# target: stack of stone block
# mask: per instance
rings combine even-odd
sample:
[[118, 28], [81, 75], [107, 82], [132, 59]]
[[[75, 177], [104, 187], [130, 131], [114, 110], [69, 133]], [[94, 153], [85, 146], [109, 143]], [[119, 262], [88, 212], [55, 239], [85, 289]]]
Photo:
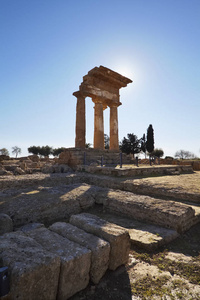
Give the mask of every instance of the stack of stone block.
[[130, 238], [127, 230], [119, 226], [110, 223], [90, 214], [83, 213], [83, 214], [71, 216], [70, 223], [60, 222], [55, 223], [47, 229], [43, 224], [38, 223], [34, 223], [23, 226], [19, 231], [7, 233], [0, 237], [0, 255], [1, 267], [7, 266], [9, 271], [10, 288], [10, 292], [1, 299], [6, 300], [10, 299], [49, 300], [53, 300], [57, 299], [61, 300], [68, 299], [73, 295], [87, 287], [90, 279], [95, 285], [100, 281], [108, 268], [114, 271], [119, 265], [127, 264], [130, 246]]

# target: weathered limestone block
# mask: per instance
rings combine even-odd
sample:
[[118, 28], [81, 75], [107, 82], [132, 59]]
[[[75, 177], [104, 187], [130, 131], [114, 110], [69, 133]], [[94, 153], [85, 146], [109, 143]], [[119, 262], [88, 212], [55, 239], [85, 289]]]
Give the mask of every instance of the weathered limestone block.
[[46, 174], [51, 173], [55, 173], [53, 168], [52, 164], [46, 164], [41, 168], [41, 172]]
[[33, 161], [34, 162], [38, 162], [40, 160], [39, 156], [38, 156], [35, 154], [31, 155], [29, 155], [28, 158], [29, 159]]
[[26, 162], [22, 160], [22, 162], [20, 159], [19, 167], [24, 171], [26, 171], [27, 167], [27, 163]]
[[193, 169], [193, 170], [198, 171], [200, 170], [200, 161], [193, 161], [192, 165]]
[[94, 215], [86, 213], [71, 216], [70, 223], [88, 232], [96, 235], [104, 239], [110, 243], [111, 250], [110, 251], [110, 256], [109, 269], [114, 270], [119, 266], [127, 263], [129, 254], [130, 246], [130, 238], [129, 234], [127, 230], [117, 225], [108, 222]]
[[41, 172], [46, 173], [67, 173], [72, 172], [72, 170], [68, 165], [64, 164], [52, 164], [48, 163], [50, 164], [45, 164], [43, 167], [42, 165]]
[[0, 175], [6, 175], [7, 173], [7, 172], [1, 165], [0, 167]]
[[57, 222], [50, 226], [49, 229], [85, 247], [89, 248], [92, 252], [92, 257], [90, 273], [90, 279], [91, 279], [93, 283], [97, 284], [103, 276], [108, 268], [110, 251], [110, 244], [102, 239], [98, 237], [88, 233], [81, 229], [68, 223], [61, 222]]
[[21, 231], [25, 233], [31, 231], [42, 227], [43, 228], [45, 227], [44, 224], [40, 223], [30, 223], [28, 224], [27, 224], [23, 226], [20, 228], [18, 229]]
[[58, 190], [56, 191], [53, 189], [48, 190], [36, 191], [32, 193], [23, 195], [16, 201], [11, 201], [7, 204], [8, 203], [2, 204], [1, 208], [3, 213], [13, 216], [13, 222], [14, 226], [21, 226], [28, 223], [35, 222], [41, 222], [48, 225], [59, 220], [68, 220], [72, 214], [76, 214], [81, 212], [81, 208], [87, 208], [94, 203], [94, 199], [92, 195], [90, 196], [89, 191], [87, 194], [87, 190], [90, 190], [90, 186], [83, 187], [78, 185], [73, 185], [65, 188], [64, 192]]
[[91, 207], [95, 204], [95, 196], [99, 189], [98, 187], [89, 185], [87, 184], [78, 184], [77, 187], [79, 187], [72, 192], [70, 192], [76, 195], [76, 198], [79, 202], [80, 208], [83, 210], [87, 209]]
[[38, 161], [39, 162], [34, 162], [30, 160], [27, 164], [27, 167], [32, 168], [39, 168], [40, 166], [40, 162]]
[[72, 172], [72, 170], [68, 165], [64, 164], [54, 164], [53, 167], [55, 173], [67, 173]]
[[4, 234], [5, 233], [13, 231], [13, 223], [11, 218], [6, 214], [0, 213], [0, 235]]
[[66, 150], [61, 153], [60, 152], [59, 159], [57, 161], [58, 164], [66, 164], [72, 168], [73, 168], [82, 163], [77, 156], [74, 155], [73, 152], [69, 151], [70, 150]]
[[4, 164], [4, 166], [3, 167], [8, 171], [14, 172], [16, 169], [17, 168], [20, 166], [17, 164], [13, 164], [15, 163], [11, 164]]
[[84, 288], [88, 285], [89, 281], [89, 274], [91, 262], [91, 252], [90, 250], [64, 238], [56, 233], [42, 227], [37, 229], [26, 232], [27, 235], [35, 240], [44, 247], [47, 251], [59, 256], [61, 260], [61, 266], [59, 282], [57, 298], [55, 299], [61, 300], [65, 300]]
[[67, 221], [72, 214], [78, 214], [83, 210], [89, 208], [95, 204], [95, 195], [98, 188], [85, 184], [70, 184], [72, 181], [81, 181], [80, 177], [72, 176], [64, 177], [66, 176], [58, 176], [56, 177], [52, 175], [45, 183], [45, 176], [44, 180], [38, 181], [27, 176], [25, 177], [19, 178], [15, 181], [4, 180], [0, 182], [1, 188], [5, 188], [11, 185], [19, 187], [28, 186], [37, 183], [40, 185], [46, 184], [47, 182], [53, 185], [51, 188], [39, 188], [28, 193], [23, 193], [17, 199], [13, 198], [8, 202], [4, 201], [1, 205], [1, 212], [11, 216], [15, 227], [18, 227], [31, 222], [41, 222], [47, 225], [49, 225], [57, 221]]
[[8, 299], [33, 300], [54, 300], [56, 299], [60, 269], [60, 259], [58, 256], [47, 251], [39, 244], [31, 238], [26, 236], [21, 232], [13, 232], [11, 233], [7, 233], [0, 237], [0, 259], [3, 265], [8, 267], [10, 284], [10, 291], [8, 295]]
[[164, 226], [165, 227], [173, 228], [179, 232], [181, 232], [187, 229], [189, 225], [195, 217], [195, 211], [192, 207], [176, 202], [168, 200], [158, 199], [153, 198], [153, 197], [138, 195], [128, 192], [109, 190], [107, 193], [106, 197], [104, 197], [103, 204], [109, 211], [116, 212], [133, 218], [139, 220], [145, 221]]
[[19, 167], [17, 167], [14, 172], [15, 175], [24, 175], [25, 173], [25, 171]]

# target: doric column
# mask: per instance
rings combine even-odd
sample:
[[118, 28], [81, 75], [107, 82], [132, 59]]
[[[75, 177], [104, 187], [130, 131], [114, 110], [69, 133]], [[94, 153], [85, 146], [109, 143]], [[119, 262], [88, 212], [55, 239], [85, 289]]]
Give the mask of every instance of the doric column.
[[119, 150], [118, 132], [118, 110], [117, 112], [118, 106], [120, 104], [113, 104], [111, 105], [110, 106], [110, 145], [109, 149], [112, 150]]
[[94, 104], [95, 102], [94, 111], [94, 148], [99, 149], [104, 149], [104, 128], [103, 111], [103, 104], [100, 100], [99, 102], [96, 98], [95, 100], [93, 99]]
[[80, 148], [85, 148], [85, 136], [86, 128], [85, 130], [86, 125], [85, 116], [85, 98], [82, 94], [81, 92], [76, 92], [72, 94], [76, 97], [77, 97], [76, 114], [76, 134], [75, 143], [75, 147]]

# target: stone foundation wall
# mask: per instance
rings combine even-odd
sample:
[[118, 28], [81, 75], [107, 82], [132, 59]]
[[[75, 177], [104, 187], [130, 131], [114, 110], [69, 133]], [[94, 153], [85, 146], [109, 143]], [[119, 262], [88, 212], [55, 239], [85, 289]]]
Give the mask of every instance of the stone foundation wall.
[[[110, 165], [115, 165], [120, 164], [120, 151], [109, 150], [105, 149], [106, 150], [101, 150], [90, 148], [86, 149], [76, 148], [67, 148], [62, 154], [61, 152], [59, 159], [56, 161], [59, 163], [65, 163], [72, 162], [74, 161], [74, 165], [81, 165], [85, 164], [88, 165], [95, 164], [100, 165], [102, 157], [103, 157], [103, 164]], [[130, 164], [134, 162], [131, 155], [127, 155], [123, 153], [122, 154], [122, 158], [123, 164]], [[69, 164], [71, 167], [70, 163]]]

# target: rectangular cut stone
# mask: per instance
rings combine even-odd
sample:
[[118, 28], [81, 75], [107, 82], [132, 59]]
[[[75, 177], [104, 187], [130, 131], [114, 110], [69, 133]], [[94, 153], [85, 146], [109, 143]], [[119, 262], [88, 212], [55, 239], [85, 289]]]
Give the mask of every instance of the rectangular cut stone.
[[[7, 214], [12, 217], [14, 227], [19, 227], [25, 224], [35, 222], [41, 222], [48, 226], [54, 222], [68, 220], [71, 215], [80, 213], [84, 210], [89, 208], [93, 206], [95, 202], [94, 196], [96, 192], [96, 188], [86, 184], [80, 184], [63, 185], [65, 184], [59, 186], [59, 182], [57, 183], [52, 183], [57, 186], [46, 187], [42, 187], [35, 190], [34, 193], [20, 194], [16, 201], [15, 197], [9, 201], [4, 201], [1, 206], [1, 212]], [[65, 181], [67, 182], [67, 178]]]
[[195, 210], [191, 207], [187, 205], [173, 201], [153, 198], [153, 197], [138, 195], [128, 192], [109, 190], [109, 191], [103, 201], [103, 205], [110, 211], [119, 213], [135, 219], [149, 222], [160, 225], [177, 230], [179, 233], [190, 227], [189, 225], [195, 217]]
[[7, 266], [9, 270], [10, 290], [9, 294], [6, 296], [6, 299], [34, 300], [54, 300], [56, 299], [60, 269], [60, 259], [58, 255], [48, 252], [39, 244], [33, 239], [23, 234], [23, 233], [21, 231], [8, 233], [0, 237], [0, 260], [3, 264], [3, 266]]
[[104, 239], [109, 242], [111, 247], [110, 254], [109, 269], [114, 270], [119, 266], [127, 263], [129, 254], [130, 246], [130, 239], [129, 234], [127, 230], [117, 225], [108, 222], [94, 215], [86, 213], [81, 213], [83, 214], [73, 215], [70, 219], [70, 223], [88, 232], [96, 235]]
[[48, 251], [56, 255], [60, 256], [61, 262], [61, 266], [59, 282], [57, 298], [55, 299], [62, 300], [66, 300], [79, 291], [83, 289], [88, 285], [89, 281], [89, 273], [91, 262], [91, 251], [61, 236], [56, 233], [42, 227], [34, 230], [27, 231], [26, 234], [36, 240], [40, 244]]
[[81, 229], [68, 223], [62, 222], [58, 222], [50, 226], [49, 229], [63, 236], [64, 237], [90, 249], [92, 252], [92, 259], [90, 273], [90, 277], [93, 283], [97, 284], [105, 273], [108, 268], [110, 251], [110, 244], [104, 240], [92, 234], [88, 233]]

